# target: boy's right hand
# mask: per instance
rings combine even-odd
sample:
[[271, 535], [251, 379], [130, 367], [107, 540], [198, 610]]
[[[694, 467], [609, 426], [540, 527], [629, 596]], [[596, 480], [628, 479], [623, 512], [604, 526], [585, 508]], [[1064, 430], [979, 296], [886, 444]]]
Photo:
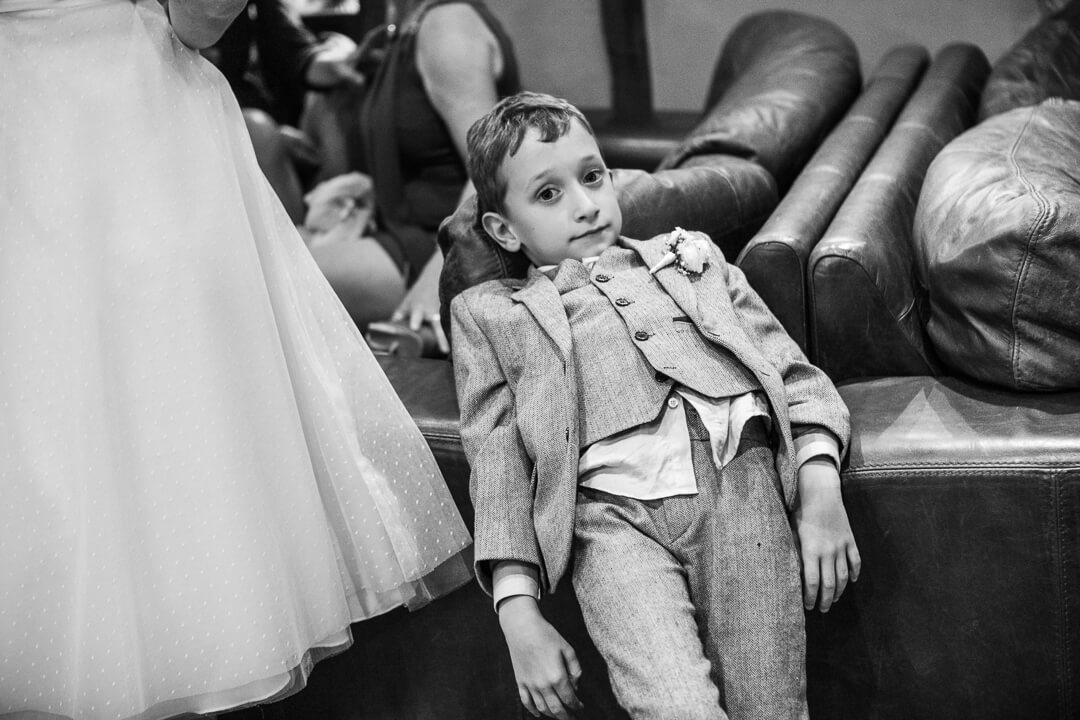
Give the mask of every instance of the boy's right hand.
[[535, 717], [543, 716], [563, 720], [568, 720], [584, 707], [576, 696], [576, 689], [581, 671], [575, 652], [560, 634], [543, 617], [533, 597], [518, 595], [503, 600], [498, 607], [499, 620], [508, 645], [516, 678], [520, 699], [527, 710]]

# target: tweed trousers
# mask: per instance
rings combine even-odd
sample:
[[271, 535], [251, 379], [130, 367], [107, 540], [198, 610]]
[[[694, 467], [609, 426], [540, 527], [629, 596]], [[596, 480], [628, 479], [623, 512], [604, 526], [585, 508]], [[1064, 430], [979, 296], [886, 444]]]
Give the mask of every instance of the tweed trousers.
[[689, 402], [686, 407], [698, 493], [646, 502], [583, 488], [578, 491], [575, 525], [573, 583], [589, 633], [606, 661], [616, 697], [634, 720], [789, 720], [806, 718], [805, 637], [798, 558], [763, 420], [757, 417], [746, 423], [736, 456], [721, 470], [713, 463], [706, 429]]

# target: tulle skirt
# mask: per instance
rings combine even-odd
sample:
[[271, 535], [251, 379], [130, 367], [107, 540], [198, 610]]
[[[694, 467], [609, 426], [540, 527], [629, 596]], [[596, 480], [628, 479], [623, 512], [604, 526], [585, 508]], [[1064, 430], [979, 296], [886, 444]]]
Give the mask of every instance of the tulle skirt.
[[219, 72], [175, 37], [155, 0], [0, 0], [0, 717], [35, 712], [79, 719], [151, 718], [214, 711], [281, 696], [302, 687], [313, 662], [350, 644], [349, 623], [404, 605], [413, 608], [468, 581], [468, 535], [424, 441], [258, 170], [238, 106]]

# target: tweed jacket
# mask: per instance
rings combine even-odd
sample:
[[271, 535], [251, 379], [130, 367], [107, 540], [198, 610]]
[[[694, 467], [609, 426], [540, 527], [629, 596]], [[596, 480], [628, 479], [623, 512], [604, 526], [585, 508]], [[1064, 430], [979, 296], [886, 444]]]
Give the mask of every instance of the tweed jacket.
[[[526, 279], [489, 281], [462, 292], [451, 304], [455, 379], [461, 414], [461, 439], [471, 467], [470, 490], [475, 510], [474, 539], [477, 577], [485, 591], [491, 592], [490, 560], [518, 560], [539, 566], [542, 588], [553, 592], [568, 565], [573, 534], [580, 441], [578, 393], [570, 326], [558, 291], [548, 277], [532, 267]], [[703, 337], [721, 346], [754, 375], [769, 401], [778, 438], [776, 464], [787, 507], [794, 506], [797, 485], [792, 427], [820, 426], [838, 436], [842, 458], [849, 438], [848, 412], [830, 380], [809, 361], [752, 289], [739, 269], [727, 263], [714, 245], [707, 270], [692, 280], [670, 265], [648, 280], [648, 270], [666, 253], [666, 234], [643, 242], [621, 237], [622, 271], [637, 274], [640, 286], [668, 294], [685, 313]]]

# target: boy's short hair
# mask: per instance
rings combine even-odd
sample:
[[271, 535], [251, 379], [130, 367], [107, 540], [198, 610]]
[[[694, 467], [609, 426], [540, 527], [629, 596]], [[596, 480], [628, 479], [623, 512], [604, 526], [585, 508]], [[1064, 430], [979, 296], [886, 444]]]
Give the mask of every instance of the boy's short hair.
[[489, 211], [503, 212], [508, 182], [500, 171], [504, 159], [514, 154], [520, 147], [528, 130], [533, 127], [538, 131], [542, 142], [551, 142], [568, 133], [572, 120], [578, 120], [589, 133], [595, 137], [594, 131], [582, 112], [566, 100], [546, 94], [526, 91], [504, 98], [471, 126], [467, 134], [468, 171], [477, 193], [478, 217]]

